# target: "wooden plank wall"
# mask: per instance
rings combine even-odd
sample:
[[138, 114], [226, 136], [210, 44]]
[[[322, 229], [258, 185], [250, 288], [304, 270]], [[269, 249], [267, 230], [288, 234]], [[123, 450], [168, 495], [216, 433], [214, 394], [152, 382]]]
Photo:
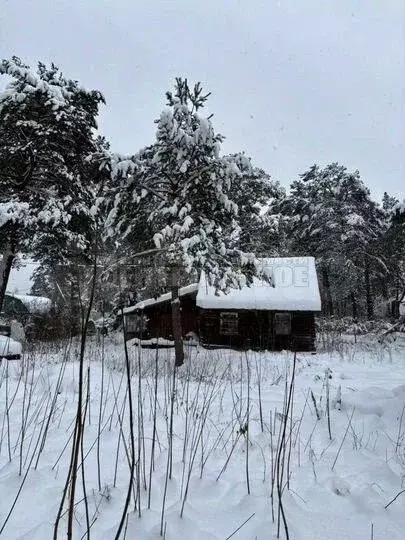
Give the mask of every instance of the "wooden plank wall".
[[[240, 349], [250, 348], [254, 349], [311, 351], [315, 351], [315, 318], [313, 312], [292, 312], [292, 326], [290, 335], [276, 335], [274, 331], [274, 312], [265, 311], [235, 310], [225, 310], [238, 313], [238, 335], [220, 335], [220, 310], [203, 310], [196, 308], [195, 297], [188, 296], [181, 299], [182, 330], [184, 337], [188, 332], [193, 332], [200, 336], [201, 344], [208, 346], [219, 346]], [[167, 302], [146, 308], [143, 313], [148, 317], [147, 330], [142, 334], [143, 339], [158, 337], [172, 339], [171, 304]]]
[[220, 334], [220, 310], [201, 310], [198, 318], [200, 339], [203, 344], [223, 346], [235, 348], [244, 348], [278, 350], [315, 351], [315, 321], [313, 312], [292, 312], [292, 330], [291, 335], [276, 335], [274, 331], [274, 312], [260, 311], [238, 311], [239, 327], [237, 336], [225, 336]]

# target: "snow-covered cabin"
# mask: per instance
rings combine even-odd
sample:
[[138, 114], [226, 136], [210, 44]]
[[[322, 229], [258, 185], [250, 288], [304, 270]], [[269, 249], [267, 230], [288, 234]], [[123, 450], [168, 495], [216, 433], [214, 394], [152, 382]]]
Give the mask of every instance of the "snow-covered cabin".
[[34, 272], [39, 266], [39, 264], [29, 259], [24, 259], [20, 267], [11, 270], [7, 286], [6, 295], [3, 307], [6, 316], [18, 318], [22, 316], [28, 317], [29, 315], [40, 316], [46, 315], [50, 310], [52, 306], [52, 302], [49, 298], [30, 294], [33, 283], [32, 277]]
[[[260, 260], [269, 281], [254, 278], [253, 284], [239, 289], [233, 289], [228, 294], [218, 293], [208, 283], [203, 273], [198, 282], [181, 288], [179, 292], [181, 307], [183, 335], [196, 334], [203, 345], [208, 346], [278, 350], [284, 349], [302, 351], [311, 351], [315, 349], [315, 313], [321, 311], [321, 302], [314, 257], [301, 257], [299, 258], [270, 258]], [[124, 310], [126, 318], [128, 336], [144, 339], [160, 338], [172, 339], [171, 302], [171, 293], [167, 293], [159, 297], [144, 300]]]

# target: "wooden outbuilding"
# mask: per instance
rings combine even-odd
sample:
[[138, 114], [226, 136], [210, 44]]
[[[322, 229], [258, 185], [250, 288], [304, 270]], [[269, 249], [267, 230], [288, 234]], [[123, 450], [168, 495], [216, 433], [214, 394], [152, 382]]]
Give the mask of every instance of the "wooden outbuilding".
[[[181, 311], [183, 337], [197, 337], [202, 345], [208, 347], [229, 347], [239, 349], [251, 349], [315, 351], [315, 314], [321, 310], [321, 302], [314, 258], [310, 257], [301, 258], [276, 258], [262, 259], [261, 263], [269, 281], [256, 279], [251, 286], [245, 286], [240, 289], [233, 289], [227, 294], [215, 292], [202, 273], [199, 282], [181, 288], [179, 292]], [[136, 337], [146, 342], [154, 343], [157, 338], [163, 338], [168, 341], [172, 340], [171, 301], [171, 293], [167, 293], [157, 298], [145, 300], [124, 310], [128, 338]]]

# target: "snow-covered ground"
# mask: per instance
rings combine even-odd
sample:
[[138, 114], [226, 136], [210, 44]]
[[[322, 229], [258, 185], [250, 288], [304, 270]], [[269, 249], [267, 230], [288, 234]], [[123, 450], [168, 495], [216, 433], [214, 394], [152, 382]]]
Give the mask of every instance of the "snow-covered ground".
[[[294, 362], [291, 353], [243, 353], [222, 350], [208, 351], [190, 347], [186, 364], [178, 371], [173, 406], [172, 473], [168, 480], [163, 519], [162, 508], [168, 466], [173, 352], [169, 350], [143, 350], [140, 356], [134, 344], [129, 349], [131, 363], [136, 464], [134, 494], [125, 526], [127, 539], [159, 539], [162, 522], [167, 539], [208, 540], [276, 538], [278, 517], [277, 480], [273, 489], [274, 523], [272, 517], [272, 480], [277, 464], [277, 448], [283, 427], [283, 405]], [[286, 425], [284, 473], [281, 483], [283, 508], [291, 539], [331, 540], [364, 539], [378, 538], [403, 539], [405, 527], [405, 492], [389, 504], [405, 487], [405, 348], [398, 344], [382, 346], [375, 344], [347, 346], [344, 353], [299, 354], [297, 358], [294, 397]], [[78, 394], [77, 344], [59, 346], [26, 354], [24, 362], [3, 361], [0, 367], [0, 536], [10, 539], [45, 540], [53, 537], [53, 529], [69, 464]], [[91, 538], [103, 540], [114, 539], [124, 506], [129, 478], [130, 437], [123, 343], [117, 337], [102, 344], [91, 341], [86, 356], [84, 398], [88, 393], [83, 453]], [[86, 538], [86, 514], [83, 499], [82, 471], [79, 467], [73, 538]], [[155, 406], [156, 422], [154, 469], [150, 472]], [[66, 538], [66, 506], [59, 527], [59, 538]], [[330, 397], [330, 441], [326, 411], [328, 385]], [[286, 538], [281, 519], [280, 538]], [[156, 357], [158, 374], [155, 400]]]

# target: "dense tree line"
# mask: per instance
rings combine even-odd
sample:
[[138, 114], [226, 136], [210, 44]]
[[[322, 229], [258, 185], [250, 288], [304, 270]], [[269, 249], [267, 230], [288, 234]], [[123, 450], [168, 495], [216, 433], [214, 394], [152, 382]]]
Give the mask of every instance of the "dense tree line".
[[385, 194], [382, 203], [373, 200], [370, 191], [362, 181], [358, 171], [350, 172], [343, 166], [333, 163], [323, 168], [315, 165], [293, 182], [289, 194], [278, 204], [278, 210], [283, 217], [283, 226], [287, 240], [287, 252], [294, 255], [314, 255], [317, 260], [319, 278], [322, 289], [324, 312], [329, 315], [363, 317], [371, 319], [376, 315], [386, 315], [388, 301], [393, 301], [393, 310], [398, 309], [398, 301], [403, 298], [404, 290], [405, 237], [400, 202]]
[[35, 292], [51, 297], [61, 309], [79, 313], [94, 267], [100, 287], [95, 296], [96, 305], [105, 311], [147, 295], [158, 294], [171, 285], [174, 296], [179, 285], [193, 279], [202, 269], [217, 288], [223, 290], [249, 283], [257, 271], [255, 258], [277, 255], [312, 255], [316, 257], [325, 315], [370, 318], [389, 314], [399, 316], [399, 304], [405, 294], [405, 204], [386, 194], [381, 202], [374, 200], [358, 171], [350, 171], [336, 162], [323, 167], [316, 164], [293, 181], [287, 192], [243, 153], [223, 154], [220, 146], [225, 138], [214, 130], [212, 117], [203, 113], [210, 94], [205, 94], [198, 83], [192, 88], [185, 79], [176, 79], [173, 91], [166, 93], [166, 108], [156, 120], [156, 136], [150, 144], [128, 156], [113, 153], [105, 140], [97, 135], [97, 116], [104, 99], [100, 92], [84, 90], [78, 82], [64, 77], [57, 67], [40, 64], [33, 70], [15, 57], [0, 63], [0, 73], [7, 77], [8, 84], [0, 96], [0, 248], [3, 255], [0, 271], [0, 304], [4, 297], [10, 270], [23, 252], [42, 263], [36, 277]]

